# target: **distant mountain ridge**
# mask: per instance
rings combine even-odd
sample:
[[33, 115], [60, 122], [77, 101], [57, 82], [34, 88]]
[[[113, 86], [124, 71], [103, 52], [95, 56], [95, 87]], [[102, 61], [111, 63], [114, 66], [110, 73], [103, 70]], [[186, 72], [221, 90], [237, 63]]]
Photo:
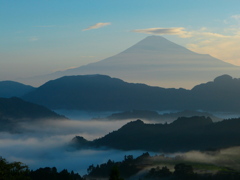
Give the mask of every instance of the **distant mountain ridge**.
[[194, 150], [215, 150], [240, 145], [240, 133], [239, 129], [240, 125], [240, 119], [236, 119], [224, 120], [220, 122], [214, 123], [212, 121], [209, 117], [200, 117], [197, 116], [193, 117], [185, 117], [179, 118], [175, 121], [170, 124], [146, 124], [140, 120], [133, 121], [121, 127], [121, 128], [93, 141], [88, 141], [82, 137], [77, 136], [73, 138], [72, 142], [74, 146], [81, 149], [88, 148], [105, 148], [125, 150], [143, 150], [157, 152], [182, 152]]
[[19, 83], [20, 82], [8, 81], [0, 81], [0, 97], [6, 98], [15, 97], [20, 97], [34, 90], [35, 88], [31, 86]]
[[6, 119], [17, 122], [19, 120], [33, 120], [52, 119], [67, 119], [63, 116], [59, 115], [56, 113], [43, 106], [24, 101], [24, 100], [21, 99], [16, 97], [11, 97], [13, 98], [0, 98], [0, 119]]
[[35, 121], [52, 120], [62, 120], [67, 119], [67, 118], [52, 111], [45, 107], [25, 101], [21, 99], [16, 97], [11, 97], [13, 98], [0, 98], [0, 131], [17, 132], [19, 132], [19, 123], [21, 123], [26, 122], [30, 124]]
[[153, 87], [143, 84], [128, 83], [116, 78], [112, 78], [104, 75], [82, 75], [77, 76], [68, 76], [50, 81], [22, 97], [25, 100], [45, 106], [51, 109], [67, 109], [78, 110], [101, 111], [126, 111], [134, 109], [145, 110], [163, 111], [166, 110], [179, 110], [177, 111], [190, 110], [216, 111], [227, 112], [240, 112], [240, 79], [235, 79], [228, 75], [224, 75], [217, 77], [214, 81], [195, 86], [192, 90], [155, 87]]
[[39, 80], [43, 83], [49, 80], [58, 78], [63, 76], [76, 75], [103, 74], [122, 79], [128, 82], [142, 83], [154, 86], [169, 87], [176, 87], [174, 88], [182, 87], [190, 89], [197, 84], [207, 81], [223, 74], [228, 74], [235, 77], [240, 77], [240, 67], [224, 62], [209, 55], [199, 54], [191, 51], [182, 46], [176, 44], [160, 36], [149, 36], [129, 48], [118, 54], [100, 61], [64, 71], [60, 71], [47, 75], [31, 79], [36, 82]]
[[[80, 75], [78, 76], [67, 76], [54, 80], [48, 82], [38, 88], [34, 91], [22, 97], [24, 98], [22, 99], [42, 105], [52, 109], [70, 109], [100, 111], [114, 111], [118, 110], [141, 109], [158, 109], [165, 108], [166, 106], [170, 108], [169, 104], [161, 104], [158, 102], [167, 102], [169, 97], [175, 98], [179, 102], [184, 100], [181, 95], [187, 92], [187, 90], [181, 89], [166, 89], [158, 87], [151, 87], [144, 84], [139, 84], [127, 83], [119, 79], [110, 77], [105, 75]], [[155, 97], [160, 96], [157, 98]]]
[[222, 119], [211, 114], [206, 112], [202, 112], [196, 111], [186, 110], [178, 112], [173, 112], [161, 114], [157, 113], [159, 112], [148, 110], [129, 110], [131, 111], [126, 111], [122, 112], [114, 113], [109, 116], [105, 118], [101, 118], [101, 119], [114, 120], [119, 120], [134, 119], [138, 119], [158, 121], [162, 121], [167, 122], [175, 120], [179, 117], [183, 117], [202, 116], [209, 117], [214, 121], [218, 121], [222, 120]]

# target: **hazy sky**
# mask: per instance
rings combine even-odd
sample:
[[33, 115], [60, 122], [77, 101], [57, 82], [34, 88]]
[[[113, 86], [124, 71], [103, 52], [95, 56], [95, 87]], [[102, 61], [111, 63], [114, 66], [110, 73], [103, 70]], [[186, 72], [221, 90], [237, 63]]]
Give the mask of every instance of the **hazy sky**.
[[233, 64], [240, 65], [240, 53], [239, 49], [240, 45], [240, 0], [172, 0], [168, 1], [162, 0], [124, 0], [120, 1], [114, 0], [41, 0], [37, 1], [31, 0], [0, 0], [0, 80], [4, 80], [37, 75], [44, 74], [79, 66], [104, 59], [105, 58], [117, 54], [141, 40], [150, 34], [162, 35], [174, 42], [200, 53], [208, 54]]

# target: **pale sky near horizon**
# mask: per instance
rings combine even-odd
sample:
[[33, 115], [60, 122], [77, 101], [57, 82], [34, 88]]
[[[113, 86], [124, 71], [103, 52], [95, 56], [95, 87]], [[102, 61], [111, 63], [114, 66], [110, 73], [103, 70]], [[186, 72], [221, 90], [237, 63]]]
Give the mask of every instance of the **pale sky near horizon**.
[[208, 54], [225, 61], [240, 66], [240, 0], [173, 0], [169, 1], [159, 0], [124, 0], [120, 1], [110, 0], [43, 0], [36, 1], [32, 0], [0, 0], [0, 80], [13, 80], [17, 78], [33, 76], [50, 73], [75, 67], [98, 61], [121, 52], [146, 37], [150, 34], [161, 35], [174, 42], [199, 53]]

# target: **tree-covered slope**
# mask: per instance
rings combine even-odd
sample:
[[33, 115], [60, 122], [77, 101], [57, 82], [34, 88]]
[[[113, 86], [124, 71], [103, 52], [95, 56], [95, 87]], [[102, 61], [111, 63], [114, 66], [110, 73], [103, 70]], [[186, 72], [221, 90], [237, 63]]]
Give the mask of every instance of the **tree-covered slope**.
[[169, 124], [145, 124], [143, 121], [139, 120], [128, 123], [119, 129], [108, 134], [103, 137], [88, 142], [82, 138], [78, 137], [74, 137], [74, 144], [81, 148], [90, 147], [105, 147], [117, 149], [128, 150], [141, 150], [161, 152], [174, 152], [194, 150], [200, 150], [217, 149], [240, 145], [240, 134], [239, 130], [240, 126], [240, 119], [236, 119], [224, 120], [220, 122], [215, 123], [214, 124], [210, 118], [195, 116], [197, 117], [193, 117], [185, 118], [186, 117], [179, 118], [175, 121]]

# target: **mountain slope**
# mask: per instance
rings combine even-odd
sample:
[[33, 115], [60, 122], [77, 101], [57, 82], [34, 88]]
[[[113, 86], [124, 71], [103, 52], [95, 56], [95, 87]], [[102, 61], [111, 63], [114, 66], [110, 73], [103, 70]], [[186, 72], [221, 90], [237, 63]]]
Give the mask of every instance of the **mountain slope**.
[[29, 125], [36, 121], [51, 120], [61, 120], [68, 119], [63, 116], [59, 115], [45, 107], [25, 101], [21, 99], [16, 97], [11, 97], [13, 98], [0, 98], [0, 131], [2, 131], [14, 133], [21, 133], [25, 131], [22, 125], [25, 123]]
[[228, 75], [223, 75], [214, 79], [214, 80], [215, 81], [209, 82], [195, 86], [191, 91], [191, 103], [193, 108], [196, 109], [207, 109], [213, 111], [232, 111], [239, 112], [240, 102], [240, 94], [239, 96], [240, 88], [240, 79], [234, 78]]
[[0, 81], [0, 97], [8, 98], [11, 97], [18, 97], [23, 96], [23, 95], [28, 93], [34, 90], [35, 88], [31, 86], [22, 84], [17, 82], [11, 81]]
[[34, 120], [53, 119], [66, 119], [66, 118], [50, 110], [45, 107], [25, 101], [19, 98], [15, 97], [11, 98], [0, 98], [0, 121], [5, 120], [13, 122], [16, 122], [24, 120]]
[[233, 146], [240, 146], [240, 134], [239, 130], [240, 124], [240, 119], [234, 119], [221, 121], [214, 124], [210, 118], [202, 117], [190, 117], [188, 118], [182, 117], [170, 124], [146, 124], [140, 120], [135, 121], [128, 123], [119, 129], [108, 134], [103, 137], [96, 139], [92, 141], [87, 141], [81, 137], [75, 137], [72, 142], [79, 148], [84, 148], [88, 147], [97, 148], [106, 147], [115, 149], [128, 150], [142, 150], [160, 152], [177, 152], [195, 150], [203, 150], [218, 149], [225, 148]]
[[116, 78], [112, 78], [104, 75], [80, 75], [78, 76], [68, 76], [50, 81], [31, 92], [23, 96], [25, 100], [45, 106], [51, 109], [72, 109], [79, 110], [102, 111], [123, 111], [136, 109], [141, 110], [157, 110], [161, 111], [166, 110], [177, 110], [181, 111], [186, 110], [202, 110], [207, 111], [236, 112], [240, 112], [240, 79], [235, 79], [227, 75], [224, 75], [216, 78], [213, 82], [209, 82], [205, 84], [201, 84], [195, 87], [191, 90], [154, 87], [143, 84], [128, 83]]
[[126, 50], [118, 54], [100, 61], [64, 71], [60, 71], [52, 74], [40, 77], [38, 78], [44, 82], [48, 80], [57, 78], [68, 75], [102, 74], [104, 74], [122, 79], [128, 82], [135, 82], [164, 87], [178, 87], [191, 88], [195, 85], [209, 80], [223, 74], [228, 74], [235, 77], [240, 77], [240, 68], [207, 55], [195, 53], [160, 36], [149, 36]]
[[[113, 78], [103, 75], [82, 75], [77, 76], [68, 76], [64, 77], [54, 80], [48, 82], [38, 88], [34, 91], [22, 97], [26, 100], [43, 105], [52, 109], [70, 109], [87, 110], [98, 111], [140, 109], [165, 109], [179, 107], [178, 102], [183, 101], [183, 97], [185, 97], [187, 90], [181, 89], [166, 89], [158, 87], [151, 87], [144, 84], [139, 84], [127, 83], [119, 79]], [[171, 104], [167, 102], [171, 99], [170, 98], [173, 98], [178, 101]]]

